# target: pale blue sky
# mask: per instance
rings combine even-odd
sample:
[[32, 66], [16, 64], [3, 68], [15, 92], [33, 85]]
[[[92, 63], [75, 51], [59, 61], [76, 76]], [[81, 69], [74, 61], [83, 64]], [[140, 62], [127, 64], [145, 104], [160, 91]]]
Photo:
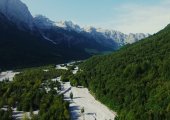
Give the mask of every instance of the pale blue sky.
[[78, 24], [83, 27], [86, 26], [92, 26], [104, 28], [109, 29], [119, 30], [119, 31], [127, 33], [133, 32], [134, 33], [140, 32], [147, 33], [154, 33], [166, 26], [170, 21], [170, 13], [169, 15], [170, 7], [170, 0], [20, 0], [27, 4], [28, 7], [32, 14], [33, 15], [41, 14], [49, 18], [54, 21], [66, 20], [70, 20], [77, 24]]

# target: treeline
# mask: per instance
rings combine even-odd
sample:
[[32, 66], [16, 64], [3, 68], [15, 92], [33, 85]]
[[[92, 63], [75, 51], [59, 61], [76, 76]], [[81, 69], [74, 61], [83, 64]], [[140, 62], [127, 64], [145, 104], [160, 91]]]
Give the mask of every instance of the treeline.
[[[36, 68], [28, 69], [21, 71], [21, 73], [15, 76], [13, 82], [5, 81], [0, 82], [0, 108], [2, 108], [6, 106], [11, 109], [12, 108], [17, 108], [18, 111], [23, 111], [33, 113], [33, 111], [38, 110], [39, 110], [39, 114], [37, 115], [32, 115], [32, 120], [57, 120], [55, 119], [64, 120], [68, 120], [70, 119], [69, 108], [69, 103], [64, 101], [63, 99], [63, 95], [58, 95], [58, 90], [60, 90], [60, 83], [57, 81], [53, 81], [50, 79], [56, 78], [60, 76], [66, 72], [65, 70], [56, 70], [53, 65], [49, 67], [45, 68], [44, 67], [40, 68]], [[10, 111], [9, 110], [5, 111], [1, 110], [0, 113], [0, 119], [3, 120], [10, 120], [12, 119], [12, 115]]]
[[72, 85], [83, 85], [89, 89], [95, 97], [105, 104], [113, 110], [117, 112], [118, 115], [116, 119], [119, 120], [170, 120], [170, 26], [167, 26], [165, 29], [154, 35], [148, 38], [134, 44], [128, 45], [124, 47], [118, 51], [110, 55], [101, 56], [97, 56], [93, 57], [80, 65], [80, 70], [78, 74], [71, 80]]

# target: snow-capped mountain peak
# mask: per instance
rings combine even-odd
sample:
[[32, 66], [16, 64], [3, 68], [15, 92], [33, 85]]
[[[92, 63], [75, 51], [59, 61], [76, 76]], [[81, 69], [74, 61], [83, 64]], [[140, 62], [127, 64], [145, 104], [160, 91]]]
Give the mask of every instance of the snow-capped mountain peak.
[[42, 15], [36, 15], [34, 18], [34, 22], [36, 26], [37, 27], [41, 29], [48, 29], [54, 26], [55, 26], [55, 22], [52, 21], [46, 17]]
[[87, 26], [83, 28], [83, 32], [84, 31], [89, 33], [96, 32], [97, 29], [95, 27], [89, 26]]
[[142, 39], [150, 36], [150, 34], [138, 33], [132, 34], [134, 33], [130, 33], [126, 38], [126, 43], [130, 43], [130, 44], [138, 41]]
[[27, 27], [32, 28], [33, 26], [33, 18], [26, 5], [19, 0], [0, 0], [0, 12], [3, 14], [10, 20], [19, 26], [21, 26], [21, 24], [25, 26], [29, 26]]
[[141, 33], [132, 34], [134, 33], [126, 34], [125, 34], [121, 32], [114, 30], [105, 29], [101, 28], [97, 28], [91, 26], [83, 28], [83, 30], [93, 36], [93, 38], [98, 39], [102, 38], [103, 39], [108, 40], [106, 41], [111, 40], [117, 43], [119, 45], [117, 46], [122, 46], [128, 44], [128, 43], [131, 44], [140, 40], [149, 36], [151, 35], [147, 34]]
[[[38, 28], [42, 29], [46, 29], [54, 27], [54, 28], [57, 27], [70, 31], [74, 31], [78, 33], [83, 33], [88, 36], [93, 37], [95, 40], [100, 42], [103, 41], [107, 42], [108, 40], [111, 44], [113, 42], [116, 43], [118, 46], [118, 48], [129, 43], [130, 44], [140, 40], [144, 38], [149, 36], [149, 34], [138, 33], [134, 34], [133, 33], [127, 34], [125, 34], [121, 32], [114, 30], [105, 29], [101, 28], [96, 28], [91, 26], [81, 27], [79, 25], [75, 24], [71, 21], [62, 21], [54, 22], [47, 18], [41, 15], [34, 17], [34, 22]], [[113, 41], [111, 42], [109, 41]]]
[[72, 30], [77, 32], [81, 32], [82, 30], [79, 25], [75, 24], [71, 21], [57, 21], [59, 22], [55, 22], [55, 25], [64, 29], [68, 30]]

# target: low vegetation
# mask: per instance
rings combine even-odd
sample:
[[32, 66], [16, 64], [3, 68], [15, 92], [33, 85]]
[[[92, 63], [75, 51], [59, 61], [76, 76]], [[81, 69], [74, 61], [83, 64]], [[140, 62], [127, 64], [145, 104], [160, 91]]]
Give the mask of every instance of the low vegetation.
[[[0, 119], [3, 120], [12, 120], [12, 108], [17, 108], [18, 111], [23, 111], [33, 113], [33, 111], [38, 110], [40, 110], [39, 111], [38, 115], [32, 115], [31, 119], [34, 120], [52, 120], [56, 119], [61, 120], [68, 120], [70, 119], [69, 108], [69, 103], [63, 100], [63, 95], [58, 95], [58, 90], [60, 90], [60, 85], [58, 81], [52, 81], [53, 78], [57, 78], [58, 77], [66, 72], [65, 70], [57, 70], [53, 67], [55, 66], [51, 66], [47, 68], [34, 68], [28, 69], [21, 71], [21, 73], [15, 76], [13, 82], [5, 81], [0, 82], [0, 108], [8, 107], [7, 108], [7, 110], [0, 109]], [[44, 69], [48, 69], [49, 70], [44, 70]]]

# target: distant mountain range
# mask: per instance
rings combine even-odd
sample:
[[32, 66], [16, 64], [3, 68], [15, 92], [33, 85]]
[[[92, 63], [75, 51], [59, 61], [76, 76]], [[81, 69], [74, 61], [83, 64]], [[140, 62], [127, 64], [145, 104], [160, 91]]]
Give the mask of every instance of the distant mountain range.
[[135, 34], [131, 33], [127, 35], [127, 34], [122, 33], [118, 31], [113, 30], [109, 30], [100, 28], [90, 27], [81, 28], [79, 25], [75, 24], [71, 21], [62, 21], [56, 22], [52, 21], [44, 16], [40, 15], [34, 17], [34, 22], [38, 28], [43, 29], [54, 29], [61, 28], [68, 31], [73, 31], [83, 35], [91, 39], [93, 39], [100, 44], [105, 45], [107, 48], [108, 46], [115, 50], [118, 49], [123, 46], [127, 44], [130, 44], [138, 41], [149, 36], [151, 34], [137, 33]]
[[24, 66], [37, 65], [62, 62], [74, 60], [84, 59], [91, 56], [95, 54], [99, 54], [116, 50], [125, 45], [129, 43], [133, 43], [142, 39], [149, 36], [149, 34], [137, 33], [139, 34], [131, 34], [127, 35], [123, 33], [117, 31], [100, 29], [92, 27], [82, 28], [78, 25], [74, 24], [70, 21], [55, 22], [41, 15], [33, 17], [29, 11], [26, 5], [19, 0], [0, 0], [0, 51], [1, 55], [0, 60], [0, 68], [22, 67]]

